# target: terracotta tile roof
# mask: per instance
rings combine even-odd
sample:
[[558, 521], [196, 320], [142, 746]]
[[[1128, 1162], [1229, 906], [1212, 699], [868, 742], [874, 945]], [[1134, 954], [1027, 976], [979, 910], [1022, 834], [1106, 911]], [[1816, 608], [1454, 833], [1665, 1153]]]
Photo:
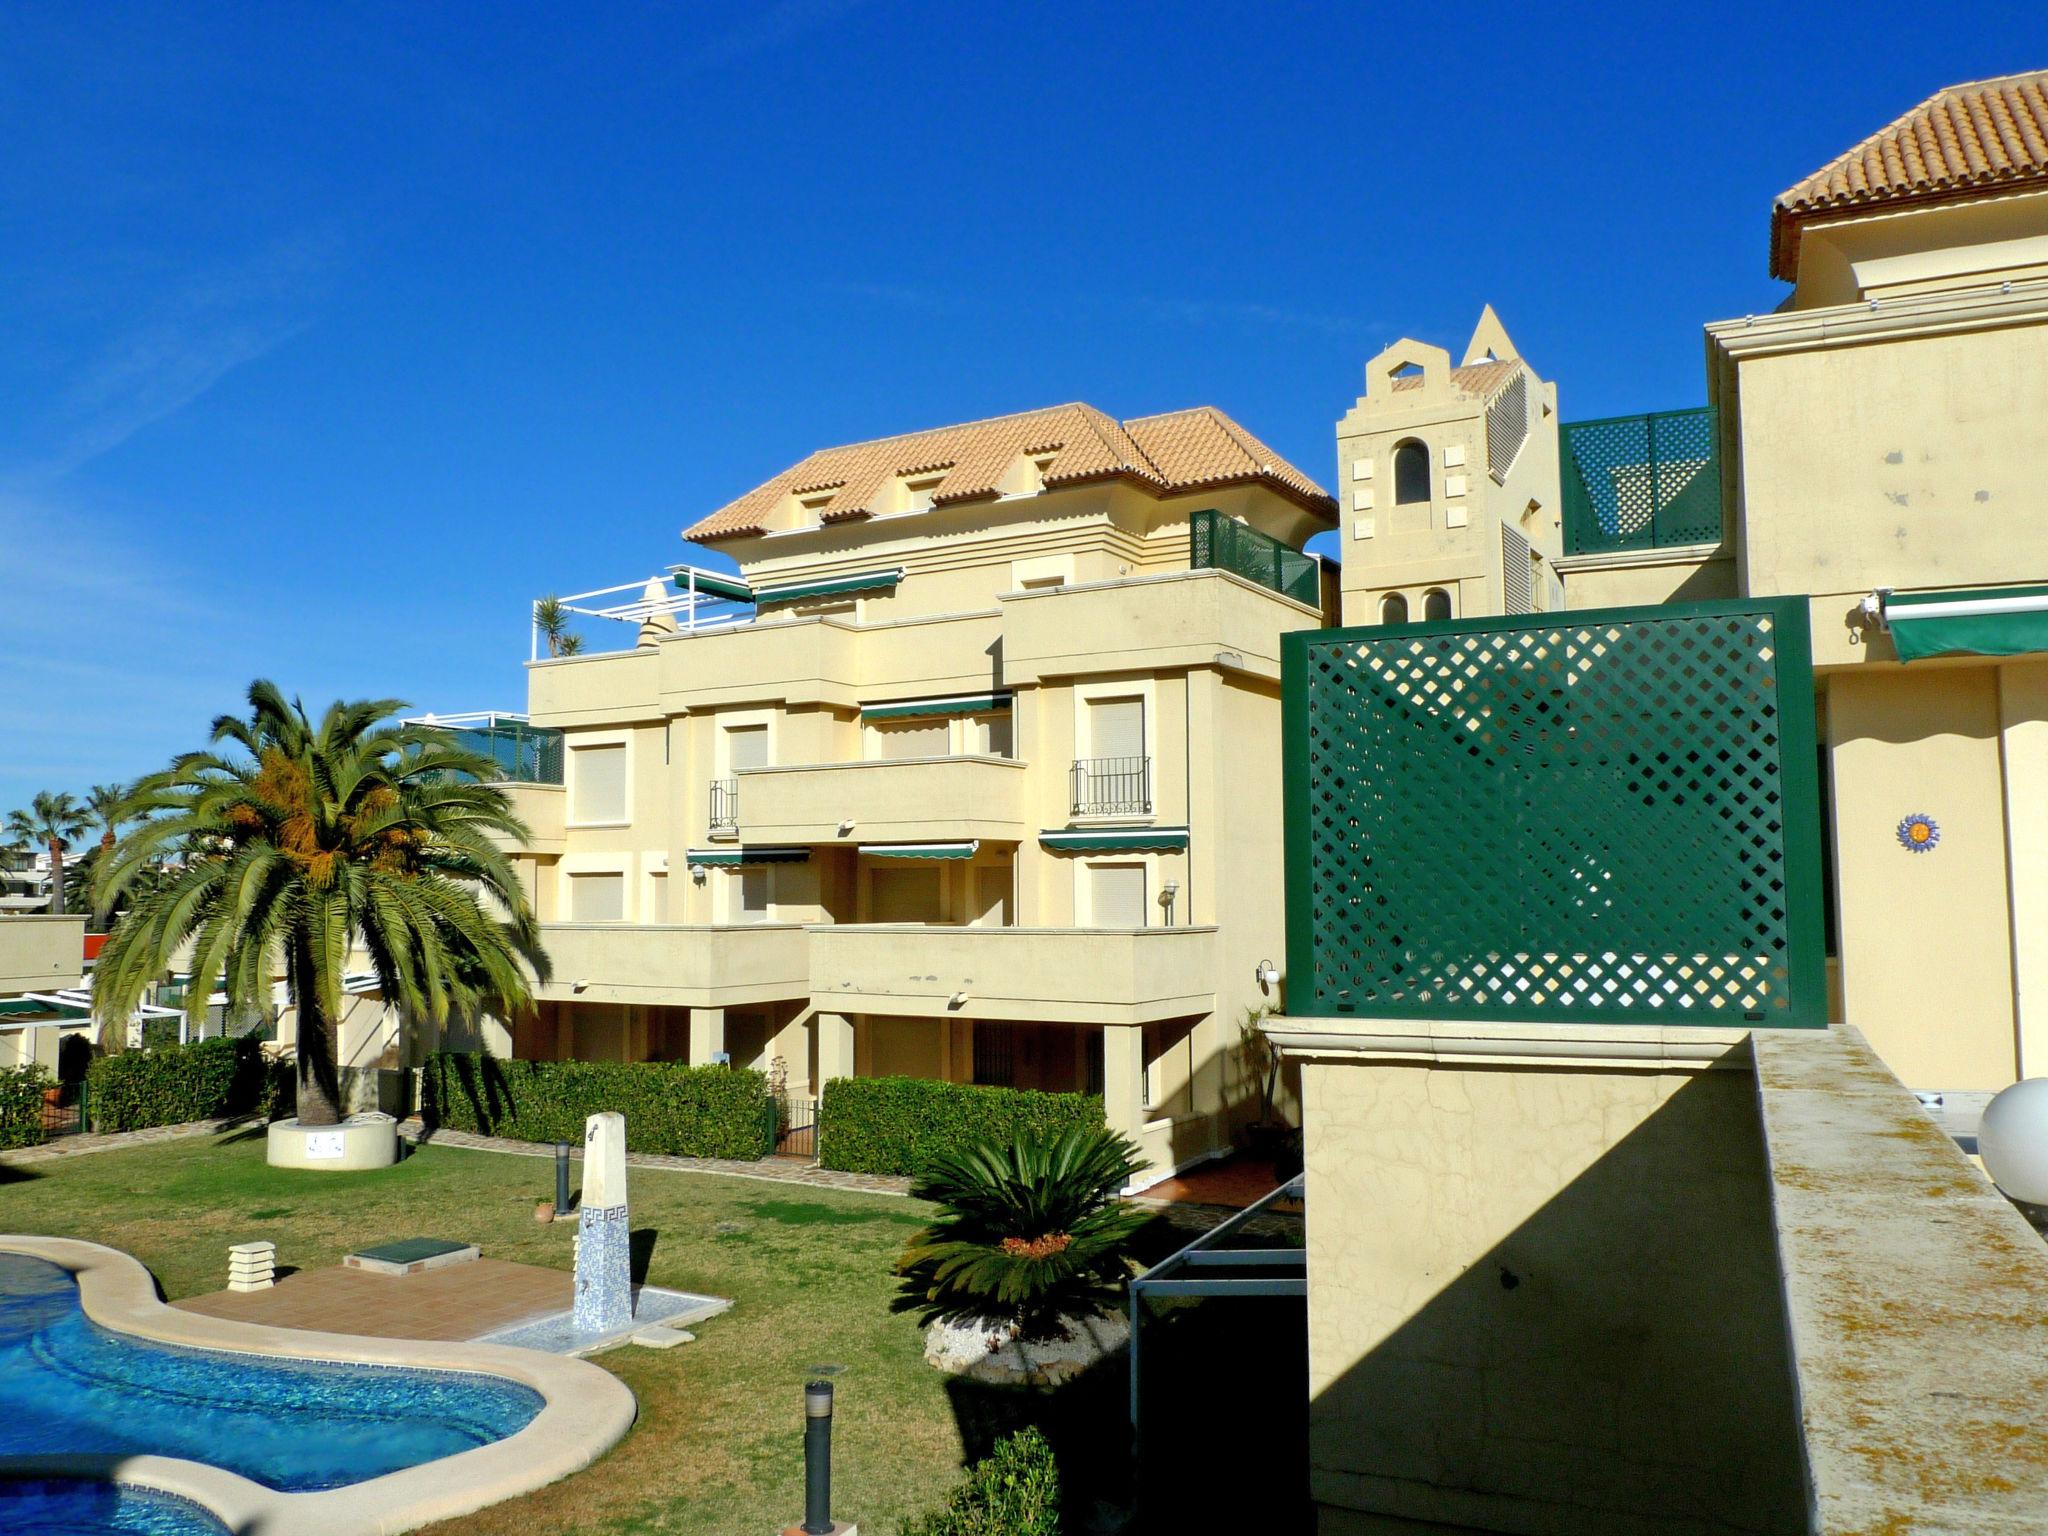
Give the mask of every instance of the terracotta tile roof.
[[[1449, 372], [1453, 384], [1467, 393], [1483, 399], [1489, 398], [1524, 368], [1524, 364], [1517, 358], [1508, 358], [1456, 367]], [[1421, 373], [1410, 373], [1394, 378], [1393, 387], [1396, 391], [1420, 388], [1424, 382]]]
[[701, 541], [762, 532], [786, 496], [831, 495], [818, 511], [823, 525], [871, 516], [883, 490], [899, 476], [927, 473], [943, 475], [931, 494], [935, 507], [993, 498], [1005, 473], [1020, 455], [1052, 454], [1042, 479], [1048, 489], [1114, 477], [1134, 482], [1162, 495], [1233, 483], [1262, 482], [1312, 511], [1334, 518], [1334, 502], [1323, 489], [1218, 410], [1202, 407], [1120, 423], [1095, 408], [1075, 403], [818, 451], [684, 530], [684, 538]]
[[1789, 280], [1796, 277], [1799, 231], [1810, 216], [1882, 204], [1999, 191], [2027, 184], [2048, 184], [2048, 69], [1946, 87], [1779, 196], [1773, 210], [1771, 273]]

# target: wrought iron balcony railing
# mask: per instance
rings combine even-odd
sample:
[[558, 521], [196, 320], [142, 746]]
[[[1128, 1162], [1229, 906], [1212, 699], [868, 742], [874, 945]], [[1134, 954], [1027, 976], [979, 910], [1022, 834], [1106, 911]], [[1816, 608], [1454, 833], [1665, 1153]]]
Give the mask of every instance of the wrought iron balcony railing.
[[712, 835], [729, 835], [737, 833], [737, 780], [733, 778], [711, 780], [709, 784], [709, 829]]
[[1718, 439], [1711, 410], [1704, 407], [1561, 425], [1560, 435], [1565, 553], [1589, 554], [1719, 543], [1723, 526]]
[[1072, 815], [1149, 815], [1152, 811], [1149, 756], [1076, 759], [1070, 772]]

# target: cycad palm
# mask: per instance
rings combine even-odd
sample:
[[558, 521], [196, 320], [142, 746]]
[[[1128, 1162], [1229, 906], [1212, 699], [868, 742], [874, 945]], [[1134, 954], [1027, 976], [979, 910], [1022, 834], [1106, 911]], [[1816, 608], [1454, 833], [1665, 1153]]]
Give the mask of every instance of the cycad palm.
[[28, 845], [41, 844], [50, 857], [51, 914], [60, 915], [66, 912], [64, 883], [65, 857], [69, 844], [84, 834], [92, 823], [92, 814], [68, 793], [39, 792], [33, 797], [30, 808], [11, 811], [6, 820], [6, 832], [11, 842]]
[[1015, 1321], [1028, 1339], [1057, 1333], [1061, 1317], [1096, 1315], [1114, 1305], [1128, 1278], [1126, 1255], [1132, 1238], [1149, 1218], [1115, 1198], [1141, 1164], [1131, 1141], [1104, 1128], [1073, 1127], [1051, 1141], [1022, 1136], [1006, 1146], [986, 1144], [936, 1158], [911, 1193], [945, 1207], [940, 1218], [911, 1241], [899, 1269], [903, 1279], [898, 1308], [920, 1310], [926, 1322], [938, 1318], [998, 1317]]
[[126, 1020], [146, 986], [190, 947], [187, 1011], [196, 1021], [217, 984], [236, 1007], [266, 1007], [279, 963], [296, 1013], [300, 1120], [311, 1125], [337, 1120], [334, 1036], [342, 1005], [342, 969], [353, 945], [364, 947], [385, 999], [407, 1015], [445, 1022], [451, 1013], [489, 1010], [509, 1017], [531, 1006], [529, 974], [548, 975], [536, 924], [509, 860], [491, 834], [522, 844], [529, 833], [492, 780], [498, 771], [488, 758], [462, 750], [443, 732], [389, 722], [398, 700], [335, 702], [316, 724], [267, 680], [251, 685], [249, 719], [223, 715], [212, 727], [213, 750], [188, 754], [136, 785], [126, 809], [138, 823], [103, 856], [95, 896], [102, 909], [141, 880], [154, 855], [176, 849], [183, 862], [156, 890], [136, 889], [133, 906], [107, 943], [95, 971], [95, 1005], [102, 1022]]

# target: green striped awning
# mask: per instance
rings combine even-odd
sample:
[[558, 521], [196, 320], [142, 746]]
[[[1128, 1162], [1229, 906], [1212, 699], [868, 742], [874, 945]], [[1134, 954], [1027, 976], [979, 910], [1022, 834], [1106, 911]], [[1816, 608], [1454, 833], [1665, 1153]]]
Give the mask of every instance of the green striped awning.
[[964, 842], [934, 843], [876, 844], [861, 845], [857, 851], [863, 856], [885, 858], [933, 860], [963, 860], [971, 857], [979, 846], [977, 840]]
[[2011, 656], [2048, 651], [2048, 587], [2034, 586], [1879, 594], [1881, 616], [1903, 663], [1939, 655]]
[[888, 703], [861, 706], [862, 720], [875, 720], [956, 715], [1002, 711], [1011, 709], [1011, 695], [1004, 693], [987, 693], [975, 695]]
[[87, 1020], [90, 1014], [87, 1010], [46, 1003], [29, 998], [0, 999], [0, 1022], [14, 1021], [41, 1022], [74, 1022]]
[[692, 849], [686, 851], [686, 863], [691, 866], [713, 867], [806, 862], [810, 857], [809, 849], [804, 847], [781, 847], [755, 846], [734, 848]]
[[1189, 846], [1190, 834], [1187, 826], [1161, 828], [1041, 831], [1039, 843], [1049, 851], [1069, 852], [1183, 850]]
[[[748, 584], [735, 578], [716, 577], [698, 570], [694, 575], [695, 590], [700, 594], [746, 602], [754, 601], [754, 591]], [[691, 572], [677, 572], [672, 580], [679, 590], [689, 591], [691, 584]]]
[[863, 573], [836, 578], [796, 583], [767, 589], [755, 588], [753, 594], [756, 604], [769, 604], [836, 595], [891, 589], [899, 584], [904, 573], [901, 567], [888, 570]]

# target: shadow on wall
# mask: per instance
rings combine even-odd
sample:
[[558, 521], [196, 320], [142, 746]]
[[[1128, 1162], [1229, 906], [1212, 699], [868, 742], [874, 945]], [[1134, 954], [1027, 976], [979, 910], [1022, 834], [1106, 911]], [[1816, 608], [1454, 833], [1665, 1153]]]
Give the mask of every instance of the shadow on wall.
[[[1354, 1344], [1376, 1340], [1310, 1402], [1310, 1476], [1328, 1533], [1409, 1529], [1413, 1520], [1486, 1531], [1634, 1533], [1806, 1531], [1803, 1459], [1753, 1075], [1724, 1069], [1694, 1077], [1579, 1176], [1469, 1263], [1458, 1234], [1487, 1230], [1487, 1206], [1512, 1207], [1515, 1187], [1530, 1180], [1528, 1148], [1555, 1133], [1550, 1125], [1498, 1136], [1480, 1114], [1442, 1115], [1443, 1145], [1419, 1149], [1427, 1181], [1418, 1185], [1415, 1164], [1332, 1173], [1312, 1139], [1310, 1152], [1311, 1312], [1320, 1374]], [[1336, 1220], [1341, 1195], [1346, 1240], [1333, 1243], [1314, 1224]], [[1401, 1291], [1429, 1298], [1401, 1320]], [[1371, 1209], [1358, 1196], [1377, 1187], [1385, 1200]], [[1342, 1149], [1354, 1164], [1371, 1142]]]

